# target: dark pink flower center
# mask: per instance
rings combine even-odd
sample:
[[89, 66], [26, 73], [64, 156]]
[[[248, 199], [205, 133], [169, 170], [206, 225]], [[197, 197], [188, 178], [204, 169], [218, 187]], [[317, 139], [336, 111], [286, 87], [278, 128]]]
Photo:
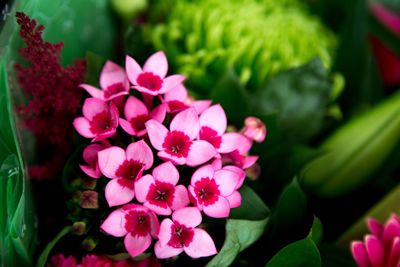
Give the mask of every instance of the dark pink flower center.
[[110, 115], [109, 112], [105, 111], [103, 111], [95, 115], [90, 123], [90, 130], [91, 132], [96, 134], [104, 132], [110, 130], [112, 126], [112, 120]]
[[147, 236], [150, 231], [150, 221], [151, 219], [149, 215], [144, 211], [129, 211], [129, 213], [125, 215], [126, 222], [125, 225], [125, 229], [129, 232], [134, 236], [136, 235], [139, 236]]
[[151, 185], [148, 193], [146, 198], [151, 204], [156, 205], [163, 208], [168, 208], [166, 207], [171, 206], [173, 201], [175, 189], [173, 185], [172, 184], [158, 181], [154, 181], [156, 183]]
[[214, 179], [206, 178], [202, 178], [201, 180], [196, 182], [194, 188], [195, 186], [195, 190], [197, 201], [201, 204], [205, 205], [205, 206], [213, 204], [218, 200], [218, 196], [220, 193], [218, 186], [215, 181]]
[[168, 101], [168, 103], [167, 103], [170, 110], [170, 113], [174, 114], [186, 109], [190, 107], [189, 106], [182, 102], [177, 100], [171, 100], [173, 101]]
[[122, 178], [133, 180], [137, 178], [138, 174], [142, 171], [143, 167], [143, 163], [140, 162], [132, 159], [130, 160], [125, 160], [119, 167], [116, 172], [116, 176]]
[[144, 87], [152, 91], [157, 91], [161, 89], [163, 80], [157, 75], [152, 74], [154, 73], [148, 72], [142, 72], [137, 78], [137, 84], [142, 87]]
[[245, 159], [245, 156], [240, 154], [238, 150], [235, 150], [229, 153], [221, 154], [222, 156], [222, 161], [223, 165], [232, 165], [232, 164], [238, 167], [243, 168], [244, 163]]
[[116, 83], [107, 87], [104, 91], [104, 97], [107, 98], [113, 95], [118, 93], [123, 92], [125, 91], [125, 87], [124, 87], [123, 83]]
[[130, 122], [133, 129], [137, 132], [141, 131], [145, 129], [145, 123], [149, 120], [149, 116], [147, 114], [143, 114], [130, 119]]
[[171, 227], [171, 237], [168, 243], [167, 244], [172, 247], [175, 248], [180, 248], [189, 246], [193, 239], [194, 233], [193, 229], [180, 224], [176, 222], [174, 222], [174, 223]]
[[170, 154], [171, 155], [178, 157], [187, 157], [189, 150], [190, 146], [192, 143], [190, 139], [187, 135], [182, 132], [178, 131], [173, 131], [168, 133], [164, 141], [163, 145], [162, 145], [166, 152]]
[[222, 140], [221, 136], [219, 136], [217, 132], [211, 128], [206, 126], [203, 126], [200, 130], [199, 135], [200, 139], [208, 142], [214, 146], [215, 148], [219, 148], [221, 144], [221, 140]]

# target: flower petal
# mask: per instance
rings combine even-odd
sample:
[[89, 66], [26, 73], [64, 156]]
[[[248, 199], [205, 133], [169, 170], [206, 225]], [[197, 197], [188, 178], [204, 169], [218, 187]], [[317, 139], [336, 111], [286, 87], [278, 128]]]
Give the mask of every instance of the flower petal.
[[368, 257], [372, 266], [383, 266], [384, 258], [384, 250], [383, 245], [377, 237], [372, 235], [367, 235], [365, 238], [365, 246]]
[[184, 165], [186, 162], [186, 158], [182, 156], [180, 157], [175, 156], [168, 153], [164, 151], [159, 151], [157, 155], [162, 159], [166, 161], [171, 161], [173, 164], [178, 165]]
[[169, 183], [175, 185], [178, 183], [179, 177], [179, 173], [175, 166], [170, 162], [168, 161], [164, 163], [163, 163], [158, 166], [154, 168], [152, 173], [154, 178], [159, 181]]
[[242, 186], [244, 181], [246, 177], [246, 172], [242, 169], [236, 166], [232, 165], [227, 165], [229, 166], [224, 166], [223, 169], [235, 172], [238, 176], [239, 177], [238, 182], [236, 186], [236, 189], [238, 189]]
[[83, 152], [83, 158], [87, 164], [93, 165], [97, 163], [97, 153], [105, 148], [103, 145], [97, 144], [91, 144], [86, 147]]
[[397, 238], [394, 238], [391, 249], [389, 257], [389, 262], [388, 266], [398, 266], [398, 263], [400, 263], [400, 237], [395, 237]]
[[162, 246], [165, 246], [170, 240], [172, 236], [171, 233], [171, 229], [174, 224], [171, 219], [167, 218], [161, 222], [159, 231], [158, 236], [159, 241]]
[[230, 209], [230, 205], [227, 199], [221, 196], [218, 196], [218, 200], [212, 204], [210, 205], [203, 205], [203, 209], [204, 213], [210, 217], [219, 218], [224, 218], [229, 217]]
[[110, 214], [102, 224], [101, 229], [105, 232], [111, 235], [116, 237], [120, 237], [125, 236], [127, 232], [125, 228], [126, 221], [125, 218], [125, 214], [121, 209], [117, 209], [111, 213]]
[[103, 150], [98, 153], [98, 159], [100, 171], [107, 177], [110, 178], [117, 178], [116, 173], [116, 172], [120, 166], [126, 159], [126, 154], [125, 152], [122, 148], [114, 146]]
[[178, 210], [185, 207], [189, 205], [190, 202], [188, 192], [185, 186], [181, 185], [179, 185], [175, 187], [175, 189], [173, 201], [171, 206], [172, 210]]
[[372, 218], [368, 218], [367, 220], [367, 224], [369, 229], [373, 235], [377, 236], [378, 238], [382, 238], [383, 228], [382, 224], [379, 223], [376, 219]]
[[170, 207], [166, 206], [161, 206], [153, 204], [147, 201], [147, 202], [144, 203], [144, 206], [155, 212], [156, 214], [166, 216], [170, 215], [172, 212]]
[[238, 191], [234, 191], [231, 195], [227, 196], [226, 198], [228, 201], [230, 205], [230, 208], [235, 208], [240, 206], [242, 201], [242, 199], [241, 195]]
[[85, 118], [83, 117], [79, 117], [75, 119], [74, 118], [73, 125], [74, 127], [79, 134], [84, 137], [88, 138], [92, 138], [96, 136], [96, 134], [92, 133], [91, 129], [90, 131], [91, 126], [89, 121]]
[[167, 105], [165, 104], [160, 104], [160, 105], [155, 108], [155, 109], [151, 111], [150, 116], [153, 119], [161, 123], [164, 121], [167, 111]]
[[164, 259], [176, 256], [180, 254], [183, 250], [183, 248], [174, 248], [168, 245], [162, 246], [159, 241], [154, 245], [154, 248], [155, 254], [158, 259]]
[[194, 230], [194, 234], [192, 242], [190, 243], [188, 247], [184, 247], [184, 251], [192, 258], [207, 257], [218, 253], [217, 252], [214, 242], [208, 233], [205, 230], [197, 228], [195, 229]]
[[195, 207], [186, 207], [173, 212], [172, 216], [172, 220], [184, 225], [187, 227], [189, 227], [193, 228], [197, 226], [201, 223], [202, 219], [202, 217], [200, 211]]
[[119, 121], [119, 125], [120, 123], [121, 129], [122, 127], [124, 131], [133, 136], [135, 136], [137, 134], [135, 130], [133, 128], [131, 124], [132, 123], [130, 123], [124, 119], [120, 118]]
[[83, 106], [82, 110], [84, 117], [88, 119], [88, 120], [92, 120], [94, 116], [98, 114], [99, 113], [110, 110], [109, 109], [107, 103], [99, 99], [95, 98], [87, 98], [84, 103]]
[[129, 96], [128, 100], [126, 102], [124, 109], [125, 117], [127, 120], [131, 120], [131, 119], [140, 115], [146, 115], [148, 114], [148, 110], [144, 103], [135, 97], [133, 96]]
[[111, 207], [125, 204], [131, 201], [134, 197], [134, 182], [130, 180], [121, 178], [117, 179], [113, 179], [109, 181], [105, 189], [105, 196], [109, 206]]
[[200, 126], [206, 126], [216, 131], [220, 137], [225, 131], [227, 126], [227, 120], [226, 115], [221, 105], [217, 104], [210, 107], [206, 110], [200, 115]]
[[146, 142], [142, 139], [142, 140], [132, 143], [127, 147], [126, 152], [126, 156], [128, 160], [132, 160], [131, 159], [135, 160], [144, 164], [144, 169], [146, 170], [150, 168], [153, 164], [153, 156], [151, 148], [148, 146]]
[[367, 252], [363, 243], [359, 241], [354, 241], [356, 242], [352, 242], [351, 246], [351, 250], [354, 258], [356, 262], [359, 267], [371, 267], [370, 262], [368, 257]]
[[163, 83], [161, 88], [158, 92], [159, 94], [163, 94], [169, 92], [167, 91], [173, 90], [177, 87], [185, 80], [185, 76], [181, 75], [172, 75], [165, 78], [164, 77]]
[[239, 180], [239, 175], [236, 173], [232, 171], [224, 169], [219, 170], [214, 173], [214, 178], [218, 187], [221, 196], [228, 196], [232, 194], [236, 189], [236, 186]]
[[172, 90], [171, 90], [164, 95], [164, 100], [167, 102], [177, 100], [181, 102], [185, 102], [188, 96], [187, 90], [186, 89], [183, 84], [179, 84], [177, 87]]
[[198, 100], [191, 102], [191, 106], [195, 109], [198, 114], [200, 114], [204, 112], [210, 106], [212, 102], [211, 100]]
[[243, 163], [243, 169], [246, 169], [250, 167], [257, 161], [259, 157], [257, 156], [246, 156]]
[[159, 122], [153, 119], [148, 121], [145, 124], [148, 135], [151, 143], [155, 149], [159, 150], [163, 150], [163, 146], [162, 145], [168, 133], [168, 131], [166, 127]]
[[127, 234], [124, 240], [125, 247], [127, 250], [131, 257], [135, 257], [141, 254], [150, 246], [152, 239], [150, 235], [151, 234], [149, 234], [145, 236], [134, 236], [133, 237], [131, 233]]
[[80, 169], [87, 175], [92, 178], [94, 178], [96, 179], [101, 177], [101, 173], [98, 169], [98, 168], [92, 166], [80, 165]]
[[146, 175], [145, 175], [136, 180], [135, 185], [135, 190], [136, 198], [139, 202], [143, 203], [146, 202], [147, 199], [146, 199], [150, 186], [155, 183], [154, 177], [148, 174]]
[[146, 61], [144, 65], [143, 70], [145, 72], [151, 72], [163, 78], [166, 76], [168, 69], [168, 64], [167, 59], [164, 53], [165, 52], [159, 51], [150, 56]]
[[198, 116], [196, 112], [193, 108], [189, 108], [177, 114], [171, 122], [170, 126], [170, 130], [173, 131], [179, 131], [184, 133], [192, 140], [197, 137], [198, 134], [200, 129], [199, 120]]
[[193, 174], [191, 178], [191, 185], [194, 186], [195, 186], [196, 182], [200, 181], [202, 178], [206, 178], [213, 179], [214, 175], [214, 169], [211, 164], [207, 164], [197, 169]]
[[195, 140], [197, 141], [193, 141], [191, 145], [188, 153], [187, 160], [186, 164], [189, 166], [197, 166], [204, 163], [208, 161], [216, 155], [217, 153], [213, 145], [212, 145], [206, 141], [202, 140]]
[[125, 71], [123, 68], [116, 64], [111, 61], [107, 61], [103, 68], [101, 72], [100, 79], [100, 85], [102, 89], [105, 89], [110, 86], [114, 84], [119, 83], [126, 84], [127, 79], [126, 76]]
[[78, 86], [82, 88], [93, 97], [104, 101], [105, 99], [104, 95], [104, 91], [101, 90], [93, 86], [86, 84], [82, 84]]
[[[249, 150], [251, 146], [251, 142], [250, 142], [248, 138], [247, 138], [241, 134], [237, 133], [227, 133], [222, 135], [220, 147], [217, 152], [224, 153], [228, 153], [240, 148], [242, 150], [248, 150], [245, 153]], [[250, 146], [249, 148], [247, 148], [249, 144]]]
[[126, 73], [130, 82], [135, 85], [138, 83], [136, 81], [139, 74], [142, 73], [142, 70], [140, 66], [132, 57], [128, 56], [126, 56], [125, 66], [126, 68]]
[[150, 232], [153, 237], [153, 238], [157, 238], [158, 232], [159, 234], [159, 229], [160, 227], [157, 215], [152, 211], [151, 212], [149, 209], [148, 214], [150, 217]]

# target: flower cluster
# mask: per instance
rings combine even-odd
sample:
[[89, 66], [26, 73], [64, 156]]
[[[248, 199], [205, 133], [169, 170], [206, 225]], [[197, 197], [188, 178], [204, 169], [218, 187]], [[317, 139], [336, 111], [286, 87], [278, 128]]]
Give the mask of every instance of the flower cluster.
[[107, 62], [102, 71], [100, 78], [101, 89], [86, 84], [81, 85], [92, 97], [86, 99], [83, 105], [83, 116], [75, 119], [73, 125], [80, 135], [91, 139], [92, 143], [86, 147], [83, 153], [84, 164], [80, 166], [83, 172], [96, 180], [103, 176], [110, 179], [105, 188], [105, 198], [110, 207], [118, 206], [102, 223], [101, 228], [105, 233], [117, 237], [124, 237], [124, 244], [132, 258], [142, 253], [156, 240], [154, 247], [155, 255], [159, 258], [168, 258], [184, 252], [193, 258], [205, 257], [218, 253], [210, 236], [200, 225], [202, 221], [202, 212], [207, 216], [215, 218], [227, 218], [231, 209], [241, 205], [241, 196], [238, 190], [242, 185], [246, 175], [244, 170], [256, 163], [257, 156], [248, 156], [253, 140], [260, 142], [265, 138], [265, 127], [259, 120], [250, 119], [242, 133], [234, 132], [227, 132], [227, 119], [223, 108], [219, 104], [212, 105], [210, 100], [196, 101], [191, 99], [182, 83], [185, 78], [181, 75], [167, 76], [168, 62], [163, 52], [157, 52], [146, 61], [143, 68], [131, 57], [126, 56], [126, 70], [111, 62]]

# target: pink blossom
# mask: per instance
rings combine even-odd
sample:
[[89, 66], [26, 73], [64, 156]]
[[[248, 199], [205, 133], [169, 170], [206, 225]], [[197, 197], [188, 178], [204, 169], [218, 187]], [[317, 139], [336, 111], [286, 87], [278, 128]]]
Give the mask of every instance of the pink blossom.
[[154, 212], [143, 206], [135, 204], [124, 205], [123, 207], [112, 212], [102, 224], [101, 229], [110, 235], [117, 237], [121, 237], [125, 236], [124, 243], [129, 254], [134, 257], [144, 252], [151, 244], [152, 238], [156, 238], [159, 231], [159, 223], [157, 217]]
[[161, 123], [162, 123], [165, 117], [167, 109], [165, 103], [158, 106], [153, 110], [149, 114], [149, 112], [145, 104], [141, 101], [133, 96], [130, 96], [127, 101], [125, 105], [124, 111], [126, 120], [121, 118], [119, 121], [121, 126], [125, 131], [131, 135], [141, 137], [146, 134], [145, 124], [148, 120], [153, 119]]
[[177, 114], [171, 122], [170, 127], [170, 132], [164, 125], [153, 119], [145, 123], [147, 131], [150, 141], [154, 148], [158, 150], [158, 156], [163, 159], [172, 161], [174, 164], [181, 165], [185, 164], [191, 166], [197, 166], [206, 162], [216, 155], [216, 152], [213, 146], [208, 142], [201, 140], [193, 140], [198, 136], [200, 124], [198, 116], [196, 112], [192, 107]]
[[150, 148], [145, 141], [141, 140], [137, 142], [132, 143], [127, 147], [126, 151], [119, 147], [115, 146], [103, 150], [98, 153], [98, 160], [100, 171], [107, 177], [112, 179], [107, 185], [105, 189], [105, 194], [108, 204], [111, 206], [121, 205], [130, 202], [134, 197], [134, 184], [135, 180], [141, 177], [144, 170], [151, 168], [153, 161], [153, 155]]
[[129, 79], [135, 89], [143, 93], [155, 96], [156, 95], [163, 94], [173, 89], [183, 82], [185, 77], [181, 75], [173, 75], [165, 77], [167, 73], [168, 69], [168, 63], [165, 54], [161, 51], [159, 51], [150, 56], [145, 63], [143, 69], [140, 66], [134, 59], [129, 56], [126, 57], [126, 72]]
[[259, 119], [255, 117], [247, 117], [245, 120], [245, 125], [241, 132], [243, 133], [243, 135], [259, 143], [263, 142], [265, 140], [266, 134], [266, 127], [264, 123]]
[[109, 142], [104, 141], [100, 144], [91, 144], [86, 147], [83, 152], [83, 158], [87, 165], [80, 165], [80, 168], [84, 173], [93, 178], [98, 178], [102, 175], [101, 174], [98, 164], [98, 152], [110, 146]]
[[87, 84], [83, 84], [79, 85], [84, 89], [93, 97], [104, 101], [108, 101], [121, 96], [129, 94], [129, 82], [125, 73], [125, 70], [116, 64], [110, 61], [107, 61], [103, 68], [101, 72], [100, 79], [100, 84], [101, 90], [97, 88]]
[[73, 267], [77, 266], [77, 262], [75, 258], [72, 256], [65, 257], [63, 254], [58, 254], [52, 256], [47, 264], [47, 267]]
[[87, 98], [84, 103], [83, 108], [83, 117], [79, 117], [74, 120], [73, 124], [78, 133], [84, 137], [89, 138], [93, 138], [92, 142], [96, 141], [103, 140], [112, 136], [116, 133], [116, 129], [118, 125], [119, 113], [116, 107], [112, 102], [108, 105], [104, 101], [94, 98]]
[[371, 218], [366, 221], [371, 232], [371, 234], [365, 235], [364, 242], [358, 241], [351, 242], [351, 250], [356, 263], [361, 267], [395, 267], [400, 266], [400, 217], [394, 214], [385, 222], [384, 226], [374, 219]]
[[137, 200], [156, 213], [160, 215], [170, 215], [172, 211], [170, 210], [177, 210], [186, 206], [190, 203], [187, 189], [182, 185], [177, 185], [179, 178], [179, 172], [172, 163], [168, 161], [158, 166], [153, 169], [152, 175], [146, 175], [137, 180], [135, 184], [135, 192]]
[[205, 257], [213, 255], [217, 253], [214, 242], [208, 233], [204, 230], [196, 227], [201, 223], [202, 219], [200, 211], [194, 207], [188, 207], [175, 211], [172, 215], [172, 220], [168, 218], [163, 220], [160, 226], [160, 230], [158, 236], [159, 240], [155, 245], [155, 253], [157, 258], [167, 258], [175, 256], [185, 251], [187, 255], [193, 258]]
[[237, 207], [241, 205], [241, 198], [240, 194], [237, 190], [242, 184], [245, 176], [245, 172], [234, 166], [227, 166], [219, 170], [214, 170], [213, 166], [209, 164], [210, 165], [205, 165], [196, 170], [192, 176], [190, 185], [189, 186], [189, 192], [192, 200], [199, 210], [203, 210], [208, 216], [218, 218], [224, 218], [229, 216], [230, 208]]
[[221, 153], [220, 156], [222, 160], [223, 165], [228, 165], [232, 164], [240, 168], [245, 169], [249, 168], [250, 167], [258, 160], [258, 156], [249, 156], [248, 153], [252, 146], [252, 141], [249, 139], [243, 136], [244, 138], [239, 139], [242, 141], [233, 143], [234, 146], [234, 150], [228, 153]]

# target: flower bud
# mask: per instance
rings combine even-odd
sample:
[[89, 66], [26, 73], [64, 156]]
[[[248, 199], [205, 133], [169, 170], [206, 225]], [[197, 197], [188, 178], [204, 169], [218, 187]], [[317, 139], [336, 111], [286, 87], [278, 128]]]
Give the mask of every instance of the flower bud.
[[88, 237], [89, 238], [84, 239], [82, 243], [82, 248], [86, 250], [87, 251], [93, 251], [96, 246], [97, 246], [97, 242], [92, 238]]
[[77, 235], [81, 235], [85, 234], [87, 230], [86, 227], [86, 223], [82, 221], [77, 221], [79, 222], [74, 222], [72, 226], [72, 230], [73, 234]]
[[82, 192], [81, 199], [81, 207], [87, 209], [98, 209], [98, 193], [95, 191], [90, 190]]
[[260, 143], [264, 141], [266, 136], [266, 127], [264, 123], [259, 119], [255, 117], [247, 117], [245, 120], [245, 125], [243, 129], [241, 131], [245, 136], [255, 141], [256, 142]]

